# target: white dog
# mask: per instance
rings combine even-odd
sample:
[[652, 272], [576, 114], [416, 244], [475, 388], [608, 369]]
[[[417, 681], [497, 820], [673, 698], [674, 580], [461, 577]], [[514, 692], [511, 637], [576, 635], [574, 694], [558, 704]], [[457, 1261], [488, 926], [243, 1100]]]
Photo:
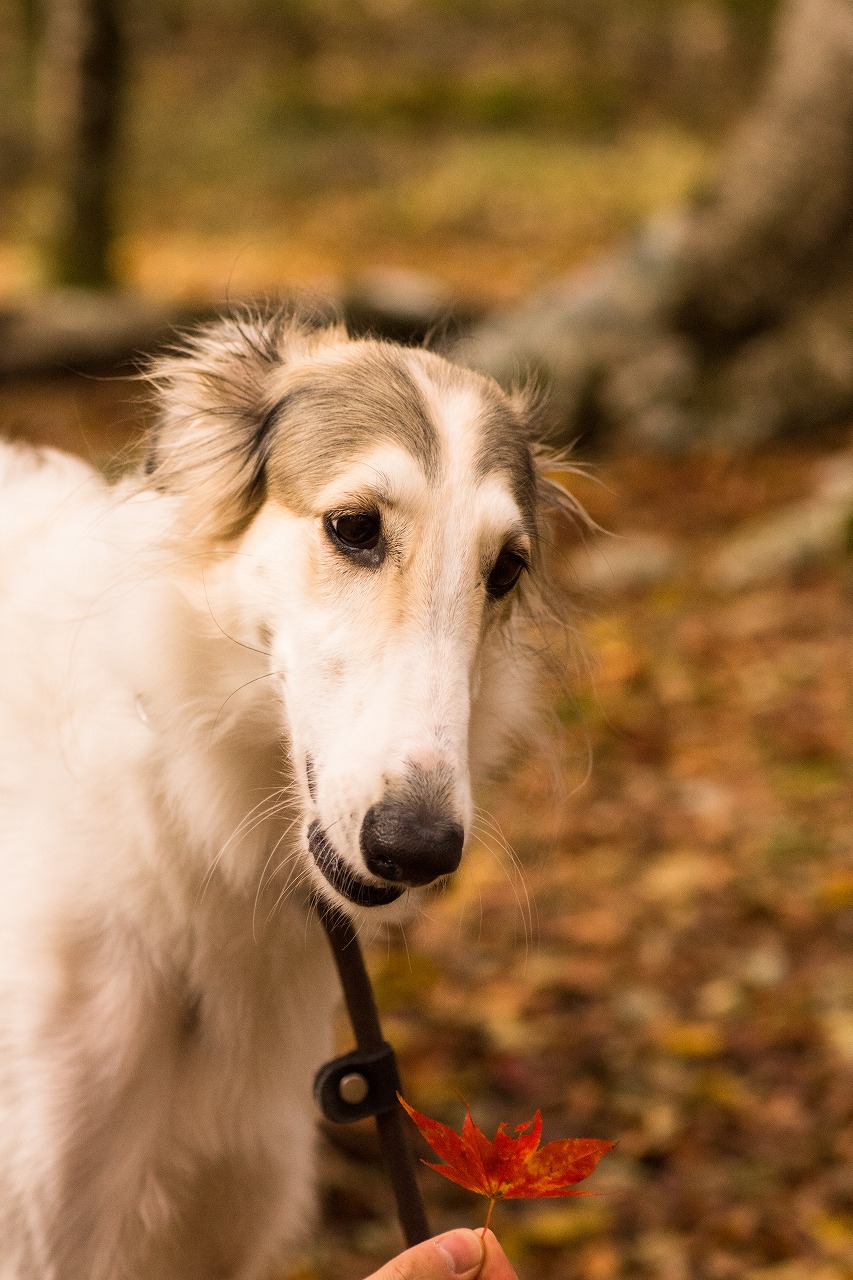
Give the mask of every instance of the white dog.
[[329, 1056], [338, 985], [310, 897], [317, 893], [364, 922], [402, 920], [431, 883], [455, 871], [472, 817], [471, 785], [491, 770], [529, 713], [536, 654], [529, 633], [542, 601], [542, 508], [571, 501], [537, 469], [523, 406], [488, 380], [421, 350], [407, 350], [274, 316], [244, 316], [205, 327], [153, 370], [161, 407], [143, 475], [111, 489], [83, 462], [0, 445], [0, 1280], [249, 1280], [267, 1275], [312, 1219], [313, 1071]]

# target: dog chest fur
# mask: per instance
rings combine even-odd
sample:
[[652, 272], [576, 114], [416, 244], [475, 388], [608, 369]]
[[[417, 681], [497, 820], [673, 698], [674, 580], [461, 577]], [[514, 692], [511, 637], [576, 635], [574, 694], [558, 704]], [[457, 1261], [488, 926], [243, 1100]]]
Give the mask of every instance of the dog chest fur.
[[[314, 1069], [329, 1055], [335, 984], [324, 938], [293, 903], [272, 912], [269, 888], [261, 901], [200, 873], [244, 823], [235, 844], [246, 864], [258, 869], [288, 822], [270, 815], [253, 832], [246, 813], [281, 785], [282, 755], [269, 714], [250, 717], [252, 729], [210, 741], [205, 703], [220, 700], [214, 660], [203, 666], [210, 626], [146, 553], [147, 528], [140, 537], [135, 514], [78, 464], [49, 455], [27, 478], [16, 510], [3, 505], [0, 611], [0, 783], [3, 892], [0, 896], [0, 1228], [3, 1279], [255, 1276], [310, 1215], [314, 1114], [310, 1094]], [[0, 451], [8, 473], [27, 467], [15, 450]], [[137, 693], [140, 668], [156, 693]], [[207, 670], [203, 699], [190, 677]], [[195, 698], [194, 718], [175, 729]], [[241, 683], [232, 660], [227, 687]]]

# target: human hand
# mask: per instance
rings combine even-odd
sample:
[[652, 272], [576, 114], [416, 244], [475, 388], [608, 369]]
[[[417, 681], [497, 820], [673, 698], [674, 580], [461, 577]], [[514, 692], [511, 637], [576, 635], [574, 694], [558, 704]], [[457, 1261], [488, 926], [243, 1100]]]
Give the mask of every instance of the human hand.
[[367, 1280], [519, 1280], [492, 1232], [487, 1231], [484, 1237], [478, 1232], [466, 1229], [458, 1229], [417, 1245], [394, 1258]]

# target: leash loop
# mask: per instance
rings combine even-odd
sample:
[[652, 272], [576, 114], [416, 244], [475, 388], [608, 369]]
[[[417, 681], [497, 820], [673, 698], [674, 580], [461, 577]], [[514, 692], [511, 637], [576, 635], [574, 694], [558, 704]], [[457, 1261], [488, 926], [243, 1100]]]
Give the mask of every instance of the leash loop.
[[325, 1117], [335, 1123], [348, 1123], [396, 1109], [398, 1105], [396, 1094], [401, 1087], [394, 1049], [386, 1042], [381, 1049], [369, 1053], [358, 1049], [327, 1062], [317, 1073], [314, 1083], [314, 1095]]

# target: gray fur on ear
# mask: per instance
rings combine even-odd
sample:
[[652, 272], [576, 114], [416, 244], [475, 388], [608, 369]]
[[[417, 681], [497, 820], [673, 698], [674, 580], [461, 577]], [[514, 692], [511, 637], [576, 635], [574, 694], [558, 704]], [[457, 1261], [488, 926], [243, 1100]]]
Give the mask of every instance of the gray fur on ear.
[[181, 338], [170, 351], [154, 360], [146, 373], [159, 405], [158, 420], [150, 435], [143, 469], [145, 486], [179, 497], [179, 521], [182, 534], [213, 543], [231, 540], [247, 526], [264, 500], [266, 458], [272, 419], [281, 387], [277, 372], [323, 347], [346, 339], [342, 326], [319, 323], [284, 311], [258, 313], [247, 310], [203, 326]]

